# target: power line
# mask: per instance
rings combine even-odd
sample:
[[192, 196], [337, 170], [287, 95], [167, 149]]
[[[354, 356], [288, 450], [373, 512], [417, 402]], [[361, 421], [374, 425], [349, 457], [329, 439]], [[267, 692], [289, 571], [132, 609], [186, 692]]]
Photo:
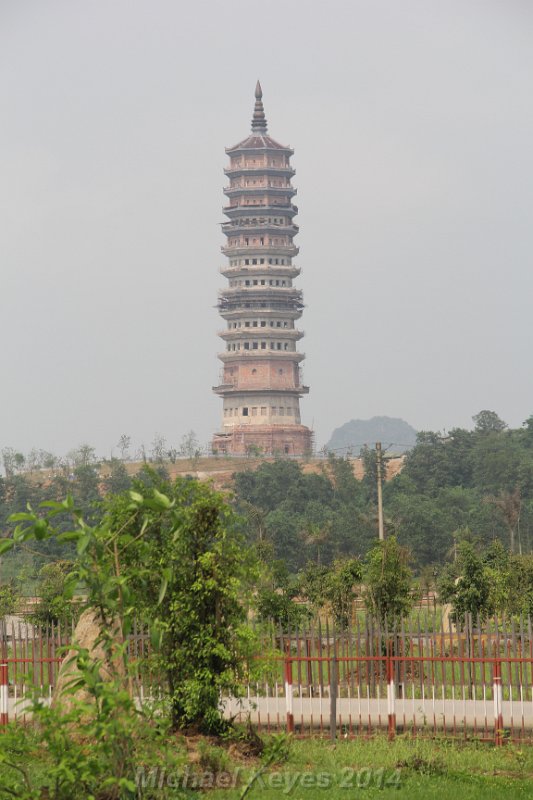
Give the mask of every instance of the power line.
[[[345, 446], [334, 448], [326, 448], [326, 452], [336, 452], [349, 450], [357, 447], [362, 448], [374, 449], [374, 445], [367, 442], [360, 442], [358, 443], [351, 443]], [[405, 443], [391, 442], [385, 449], [385, 451], [390, 449], [392, 447], [403, 447], [405, 448], [412, 449], [417, 445]]]

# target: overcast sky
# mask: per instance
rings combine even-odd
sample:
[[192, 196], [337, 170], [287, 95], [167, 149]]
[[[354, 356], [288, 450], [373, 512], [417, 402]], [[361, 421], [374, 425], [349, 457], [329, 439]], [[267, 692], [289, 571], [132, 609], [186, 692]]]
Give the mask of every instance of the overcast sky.
[[225, 280], [219, 275], [225, 150], [248, 134], [256, 79], [261, 78], [270, 135], [295, 149], [301, 279], [307, 308], [302, 319], [305, 379], [312, 391], [302, 402], [303, 423], [313, 426], [319, 447], [344, 421], [381, 414], [402, 417], [419, 430], [470, 426], [472, 414], [489, 407], [515, 427], [533, 413], [533, 245], [533, 4], [527, 0], [269, 0], [263, 3], [238, 0], [0, 0], [0, 261], [2, 278], [0, 296], [0, 447], [41, 447], [61, 454], [87, 440], [106, 456], [124, 432], [148, 446], [158, 432], [174, 445], [191, 428], [205, 443], [220, 425], [222, 403], [210, 390], [218, 382], [221, 321], [213, 305]]

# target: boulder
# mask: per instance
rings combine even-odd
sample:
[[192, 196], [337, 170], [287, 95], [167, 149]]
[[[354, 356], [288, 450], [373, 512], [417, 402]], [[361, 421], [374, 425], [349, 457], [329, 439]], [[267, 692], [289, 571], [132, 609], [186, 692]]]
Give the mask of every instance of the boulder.
[[[108, 662], [106, 665], [105, 653], [101, 643], [97, 643], [101, 630], [101, 623], [97, 612], [91, 608], [85, 610], [81, 615], [73, 634], [73, 643], [87, 650], [92, 658], [103, 662], [100, 672], [102, 679], [111, 679], [112, 672], [126, 678], [123, 660], [117, 657], [112, 671]], [[74, 693], [65, 692], [71, 682], [78, 676], [79, 672], [76, 662], [76, 649], [70, 649], [66, 655], [60, 667], [52, 698], [52, 706], [60, 705], [66, 711], [71, 709], [74, 701], [91, 702], [91, 698], [88, 692], [81, 688]], [[117, 625], [117, 641], [119, 636]]]

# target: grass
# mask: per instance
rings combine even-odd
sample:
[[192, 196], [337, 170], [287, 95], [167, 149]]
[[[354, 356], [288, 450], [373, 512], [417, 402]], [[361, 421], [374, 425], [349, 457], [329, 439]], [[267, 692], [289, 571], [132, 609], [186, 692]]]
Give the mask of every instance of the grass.
[[[280, 766], [272, 766], [246, 796], [251, 800], [255, 798], [279, 798], [285, 796], [307, 800], [318, 798], [350, 798], [357, 796], [387, 798], [449, 798], [465, 800], [472, 798], [533, 798], [533, 749], [522, 750], [514, 747], [496, 748], [475, 742], [457, 745], [446, 740], [425, 740], [399, 737], [392, 743], [383, 736], [368, 740], [342, 741], [335, 744], [319, 739], [293, 741], [287, 761]], [[243, 789], [216, 789], [207, 793], [208, 800], [238, 800]], [[319, 780], [328, 786], [317, 786]]]
[[[215, 740], [202, 737], [175, 737], [157, 745], [157, 753], [138, 751], [139, 767], [144, 763], [161, 765], [154, 783], [162, 788], [148, 788], [138, 796], [150, 800], [173, 800], [204, 797], [208, 800], [240, 800], [247, 785], [268, 760], [268, 754], [275, 756], [246, 795], [246, 800], [267, 800], [288, 797], [298, 800], [342, 800], [357, 797], [386, 799], [404, 797], [417, 800], [472, 800], [476, 798], [533, 798], [533, 747], [520, 748], [510, 744], [499, 748], [476, 741], [459, 742], [443, 739], [416, 739], [401, 735], [391, 742], [384, 736], [333, 743], [321, 738], [293, 739], [281, 736], [266, 738], [262, 759], [249, 756], [242, 747], [243, 739], [227, 741], [221, 746]], [[27, 768], [46, 783], [46, 756], [40, 749], [35, 760]], [[6, 797], [2, 790], [9, 776], [0, 758], [0, 798]], [[230, 785], [226, 788], [208, 788], [218, 782]]]

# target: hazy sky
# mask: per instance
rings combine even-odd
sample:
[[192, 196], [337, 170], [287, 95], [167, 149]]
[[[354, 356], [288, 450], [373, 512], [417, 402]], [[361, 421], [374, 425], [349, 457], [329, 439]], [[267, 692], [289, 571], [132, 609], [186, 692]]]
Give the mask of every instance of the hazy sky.
[[2, 279], [0, 297], [0, 446], [41, 447], [60, 454], [86, 440], [107, 456], [123, 432], [148, 446], [157, 431], [174, 444], [192, 427], [205, 443], [221, 423], [221, 401], [210, 390], [218, 382], [221, 321], [214, 307], [224, 279], [219, 275], [225, 150], [248, 134], [256, 78], [261, 78], [270, 135], [295, 149], [301, 278], [307, 308], [302, 319], [305, 379], [312, 391], [302, 402], [303, 422], [314, 427], [319, 446], [346, 420], [384, 414], [402, 417], [419, 430], [471, 425], [471, 416], [483, 408], [493, 409], [514, 426], [533, 413], [532, 327], [533, 275], [533, 4], [527, 0], [269, 0], [265, 3], [236, 0], [0, 0], [0, 262]]

